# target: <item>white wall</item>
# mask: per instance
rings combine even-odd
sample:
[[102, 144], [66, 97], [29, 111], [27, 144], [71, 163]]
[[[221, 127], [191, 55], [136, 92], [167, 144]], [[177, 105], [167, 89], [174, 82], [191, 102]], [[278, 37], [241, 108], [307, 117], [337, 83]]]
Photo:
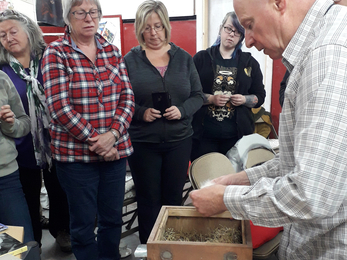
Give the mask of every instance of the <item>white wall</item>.
[[14, 7], [14, 10], [21, 12], [28, 16], [35, 21], [36, 21], [36, 13], [34, 9], [34, 4], [35, 0], [9, 0], [11, 1], [7, 1], [12, 3]]

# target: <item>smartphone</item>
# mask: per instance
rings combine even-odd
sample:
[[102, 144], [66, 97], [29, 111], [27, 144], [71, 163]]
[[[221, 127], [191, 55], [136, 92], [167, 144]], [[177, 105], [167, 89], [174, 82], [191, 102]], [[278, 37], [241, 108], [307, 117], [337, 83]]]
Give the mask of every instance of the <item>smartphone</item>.
[[0, 224], [0, 232], [5, 230], [9, 228], [5, 225], [1, 223]]
[[171, 107], [171, 97], [169, 93], [167, 92], [154, 92], [153, 94], [152, 92], [153, 107], [161, 112], [162, 116], [164, 114], [166, 109], [170, 107]]

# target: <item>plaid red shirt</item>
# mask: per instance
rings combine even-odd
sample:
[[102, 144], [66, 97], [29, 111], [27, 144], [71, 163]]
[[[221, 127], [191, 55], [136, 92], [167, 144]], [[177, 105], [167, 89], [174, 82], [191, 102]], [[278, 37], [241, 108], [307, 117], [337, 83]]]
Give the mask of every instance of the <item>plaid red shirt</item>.
[[87, 139], [105, 133], [112, 128], [118, 130], [121, 136], [117, 146], [120, 156], [125, 157], [130, 155], [133, 151], [129, 135], [127, 131], [129, 127], [134, 111], [134, 96], [123, 59], [117, 47], [110, 44], [98, 34], [96, 34], [97, 52], [96, 59], [94, 64], [85, 56], [72, 40], [66, 31], [64, 37], [50, 44], [45, 51], [42, 62], [42, 71], [48, 108], [52, 117], [50, 127], [52, 155], [54, 159], [63, 162], [90, 162], [103, 161], [103, 157], [89, 150]]

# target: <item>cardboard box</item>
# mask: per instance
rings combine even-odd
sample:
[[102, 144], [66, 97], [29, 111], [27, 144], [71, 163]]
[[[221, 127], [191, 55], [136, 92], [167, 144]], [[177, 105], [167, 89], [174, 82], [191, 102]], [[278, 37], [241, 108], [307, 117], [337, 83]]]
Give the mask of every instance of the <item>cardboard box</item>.
[[21, 242], [23, 242], [24, 234], [24, 228], [19, 226], [8, 226], [8, 229], [1, 232], [0, 233], [7, 233], [16, 239]]
[[[182, 206], [163, 206], [160, 212], [147, 242], [147, 260], [217, 260], [251, 260], [253, 251], [252, 246], [251, 234], [249, 221], [243, 221], [232, 219], [229, 212], [225, 212], [221, 214], [210, 217], [205, 217], [198, 212], [194, 207]], [[171, 241], [164, 241], [163, 236], [166, 228], [173, 228], [174, 230], [195, 231], [201, 233], [205, 233], [220, 226], [220, 225], [232, 228], [240, 228], [242, 235], [242, 244], [221, 243], [207, 242], [193, 242]]]

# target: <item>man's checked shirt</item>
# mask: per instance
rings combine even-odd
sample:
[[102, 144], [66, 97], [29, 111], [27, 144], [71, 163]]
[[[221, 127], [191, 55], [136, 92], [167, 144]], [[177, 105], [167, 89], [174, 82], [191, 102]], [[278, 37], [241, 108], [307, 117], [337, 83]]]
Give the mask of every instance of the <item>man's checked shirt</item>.
[[283, 62], [291, 73], [285, 94], [284, 106], [280, 118], [279, 141], [279, 155], [261, 166], [246, 170], [252, 186], [228, 186], [224, 195], [224, 202], [235, 219], [250, 219], [254, 224], [271, 227], [285, 226], [278, 254], [279, 260], [346, 259], [347, 255], [347, 82], [347, 7], [332, 5], [332, 1], [316, 0], [292, 39], [283, 54]]

